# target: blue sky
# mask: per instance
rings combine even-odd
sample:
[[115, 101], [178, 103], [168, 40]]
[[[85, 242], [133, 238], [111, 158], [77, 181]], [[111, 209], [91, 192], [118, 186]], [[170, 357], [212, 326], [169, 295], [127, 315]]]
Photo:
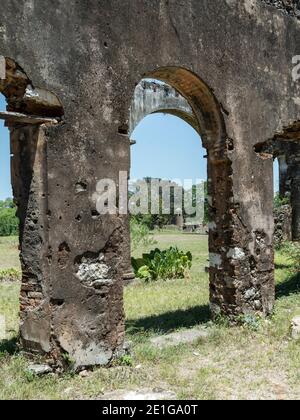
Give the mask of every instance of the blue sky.
[[[10, 179], [10, 155], [9, 140], [9, 136], [8, 129], [4, 127], [4, 122], [0, 119], [0, 200], [10, 197], [12, 197], [12, 193]], [[6, 103], [3, 95], [0, 95], [0, 111], [6, 110]]]
[[[182, 120], [174, 116], [162, 114], [153, 114], [145, 118], [138, 126], [132, 135], [132, 139], [136, 140], [137, 144], [131, 147], [132, 152], [131, 179], [141, 179], [147, 176], [165, 179], [191, 179], [195, 181], [198, 179], [206, 179], [207, 161], [202, 157], [206, 154], [206, 150], [202, 148], [201, 139], [194, 129]], [[4, 127], [4, 123], [0, 119], [0, 200], [7, 198], [12, 196], [10, 180], [10, 160], [9, 139], [8, 130]], [[3, 96], [0, 94], [0, 110], [5, 110], [6, 104]], [[275, 169], [276, 186], [278, 183], [278, 170], [276, 164]]]
[[179, 178], [183, 181], [185, 179], [206, 179], [207, 165], [207, 160], [202, 157], [206, 155], [206, 150], [202, 148], [201, 139], [196, 131], [184, 121], [174, 116], [165, 114], [152, 114], [143, 119], [130, 137], [138, 143], [131, 148], [131, 179], [140, 179], [147, 176], [152, 177], [157, 177], [170, 180]]

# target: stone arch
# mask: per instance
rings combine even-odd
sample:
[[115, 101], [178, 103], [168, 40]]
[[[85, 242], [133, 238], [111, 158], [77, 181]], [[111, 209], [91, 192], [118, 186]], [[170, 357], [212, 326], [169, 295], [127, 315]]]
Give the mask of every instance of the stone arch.
[[[231, 162], [229, 158], [229, 153], [233, 145], [228, 141], [221, 107], [208, 85], [192, 72], [186, 69], [178, 67], [165, 67], [145, 74], [144, 78], [154, 79], [165, 83], [170, 86], [185, 99], [175, 98], [172, 102], [172, 106], [166, 110], [184, 119], [182, 114], [189, 116], [189, 120], [201, 137], [203, 145], [207, 150], [208, 166], [208, 184], [210, 223], [209, 227], [210, 277], [210, 293], [211, 311], [213, 316], [223, 313], [233, 317], [243, 310], [242, 305], [235, 301], [234, 287], [227, 279], [232, 277], [232, 253], [234, 248], [232, 240], [233, 215], [232, 186], [232, 176]], [[135, 127], [135, 123], [141, 121], [141, 115], [134, 116], [130, 115], [130, 133]], [[160, 111], [151, 105], [148, 109], [151, 113]], [[143, 117], [147, 115], [145, 107], [141, 113]], [[136, 110], [134, 103], [130, 110]], [[137, 85], [139, 90], [141, 85]]]
[[150, 114], [159, 113], [159, 112], [174, 115], [184, 120], [190, 125], [199, 133], [199, 125], [192, 109], [187, 100], [177, 92], [178, 91], [166, 84], [160, 84], [154, 81], [147, 79], [149, 80], [143, 80], [136, 86], [130, 112], [129, 135], [131, 136], [134, 130], [144, 117]]
[[198, 76], [191, 71], [184, 68], [171, 66], [157, 69], [143, 76], [159, 80], [168, 84], [174, 88], [186, 99], [192, 110], [197, 120], [198, 127], [198, 131], [202, 139], [204, 147], [208, 148], [213, 152], [210, 158], [217, 159], [222, 159], [224, 156], [224, 150], [226, 142], [226, 132], [225, 125], [220, 105], [209, 86]]

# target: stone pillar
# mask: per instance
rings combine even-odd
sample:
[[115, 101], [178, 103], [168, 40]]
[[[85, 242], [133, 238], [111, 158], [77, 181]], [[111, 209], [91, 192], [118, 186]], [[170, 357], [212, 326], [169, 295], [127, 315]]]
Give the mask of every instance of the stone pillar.
[[183, 215], [176, 215], [175, 218], [175, 223], [177, 227], [179, 230], [183, 230], [184, 223], [184, 219]]
[[34, 125], [22, 126], [10, 126], [12, 162], [11, 168], [14, 199], [18, 208], [17, 214], [20, 221], [20, 255], [22, 270], [22, 280], [20, 304], [21, 323], [20, 328], [22, 346], [24, 350], [49, 353], [50, 349], [51, 330], [49, 313], [50, 303], [48, 297], [48, 275], [49, 261], [47, 257], [48, 248], [47, 235], [47, 204], [46, 143], [42, 127]]
[[300, 145], [296, 143], [292, 145], [291, 151], [292, 149], [292, 154], [289, 159], [290, 161], [289, 175], [291, 184], [291, 195], [292, 217], [292, 236], [294, 241], [300, 241]]
[[210, 225], [209, 245], [210, 253], [210, 297], [212, 313], [215, 317], [220, 314], [227, 315], [234, 320], [240, 315], [260, 313], [266, 315], [272, 312], [275, 299], [274, 268], [273, 237], [274, 222], [273, 213], [273, 189], [269, 183], [272, 179], [273, 167], [272, 155], [267, 159], [258, 156], [244, 144], [242, 153], [236, 148], [233, 152], [229, 152], [228, 161], [212, 163], [209, 158], [209, 183]]

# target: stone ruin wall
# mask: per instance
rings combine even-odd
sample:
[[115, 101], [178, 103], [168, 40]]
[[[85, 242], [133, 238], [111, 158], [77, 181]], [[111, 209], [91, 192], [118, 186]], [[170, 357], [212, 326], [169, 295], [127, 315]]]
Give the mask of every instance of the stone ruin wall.
[[[292, 58], [299, 53], [300, 37], [299, 22], [257, 0], [187, 0], [183, 2], [175, 0], [116, 0], [102, 4], [95, 0], [62, 2], [58, 4], [44, 0], [18, 1], [2, 0], [0, 11], [0, 56], [12, 58], [24, 71], [33, 89], [39, 88], [56, 95], [63, 105], [64, 117], [58, 124], [46, 126], [40, 122], [35, 129], [28, 128], [25, 121], [20, 132], [13, 126], [12, 139], [21, 162], [14, 172], [25, 171], [24, 160], [28, 160], [30, 177], [20, 176], [14, 181], [17, 198], [29, 190], [29, 204], [19, 206], [24, 234], [21, 238], [21, 252], [24, 265], [21, 304], [21, 337], [25, 350], [44, 352], [54, 365], [62, 365], [66, 353], [77, 367], [108, 363], [124, 351], [125, 321], [123, 298], [124, 274], [128, 264], [130, 242], [128, 220], [120, 214], [103, 216], [97, 213], [94, 196], [98, 179], [109, 178], [118, 182], [119, 171], [130, 171], [130, 109], [135, 88], [142, 79], [149, 76], [169, 83], [193, 105], [201, 134], [208, 149], [211, 223], [210, 230], [210, 298], [212, 314], [229, 316], [233, 320], [239, 315], [258, 312], [265, 316], [272, 312], [275, 298], [274, 282], [272, 188], [273, 155], [260, 152], [256, 147], [285, 132], [296, 141], [300, 139], [299, 110], [300, 85], [294, 83], [291, 76]], [[26, 139], [36, 134], [41, 146], [37, 153]], [[29, 115], [33, 111], [18, 102], [19, 110]], [[25, 144], [17, 146], [20, 136], [26, 140]], [[287, 2], [271, 2], [288, 8]]]
[[298, 0], [259, 0], [264, 3], [275, 7], [283, 13], [290, 16], [300, 19], [300, 1]]

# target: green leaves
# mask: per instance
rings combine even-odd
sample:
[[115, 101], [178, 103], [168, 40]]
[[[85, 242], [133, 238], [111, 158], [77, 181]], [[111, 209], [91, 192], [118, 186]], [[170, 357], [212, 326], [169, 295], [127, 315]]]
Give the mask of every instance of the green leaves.
[[293, 263], [293, 267], [292, 268], [296, 271], [300, 271], [300, 242], [288, 242], [286, 243], [285, 243], [282, 249], [283, 251], [286, 255], [288, 260], [289, 260]]
[[283, 206], [286, 205], [290, 204], [290, 198], [288, 197], [284, 197], [284, 198], [280, 196], [279, 192], [277, 192], [274, 198], [274, 208], [277, 209], [278, 209]]
[[18, 234], [19, 222], [16, 216], [16, 209], [13, 203], [12, 199], [7, 199], [4, 201], [0, 201], [0, 236], [7, 236], [16, 235]]
[[192, 265], [192, 254], [189, 252], [185, 253], [181, 251], [176, 247], [172, 247], [163, 251], [156, 249], [147, 254], [143, 254], [143, 257], [139, 259], [132, 258], [132, 264], [136, 277], [137, 277], [146, 281], [155, 281], [159, 279], [173, 279], [186, 277]]

